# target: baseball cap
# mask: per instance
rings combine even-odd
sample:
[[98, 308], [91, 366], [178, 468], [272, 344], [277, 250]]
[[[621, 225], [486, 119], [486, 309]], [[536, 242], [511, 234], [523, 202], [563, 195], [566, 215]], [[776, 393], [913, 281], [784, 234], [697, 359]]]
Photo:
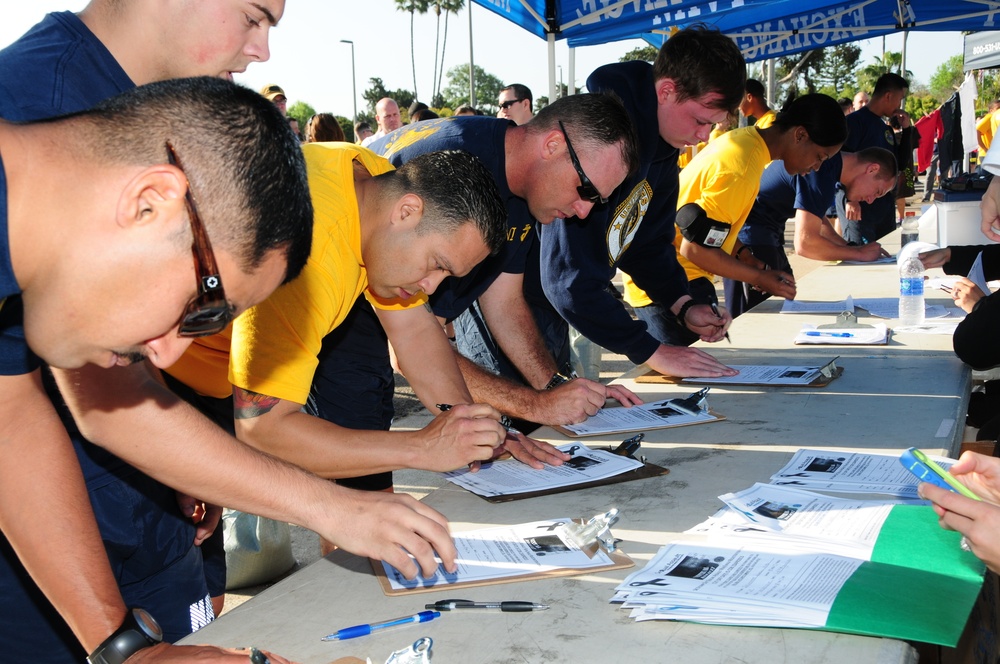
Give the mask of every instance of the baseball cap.
[[280, 95], [287, 98], [287, 96], [281, 87], [275, 84], [270, 84], [265, 86], [261, 89], [260, 94], [269, 100], [273, 102], [274, 98]]

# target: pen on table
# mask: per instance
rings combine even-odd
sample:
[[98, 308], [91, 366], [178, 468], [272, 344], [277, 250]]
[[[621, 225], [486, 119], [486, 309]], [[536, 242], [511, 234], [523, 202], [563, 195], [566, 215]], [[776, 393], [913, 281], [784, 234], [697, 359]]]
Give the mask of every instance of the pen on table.
[[[711, 302], [710, 305], [713, 312], [718, 318], [722, 319], [716, 302]], [[724, 334], [727, 342], [731, 343], [731, 340], [728, 331]]]
[[[508, 416], [501, 414], [500, 423], [507, 433], [515, 435], [524, 435], [520, 431], [513, 427], [512, 421]], [[451, 410], [454, 406], [450, 404], [434, 404], [438, 409], [443, 412]]]
[[825, 332], [813, 330], [805, 331], [805, 336], [818, 337], [827, 337], [850, 338], [854, 336], [852, 333], [846, 332]]
[[398, 626], [431, 621], [441, 616], [440, 611], [427, 610], [409, 616], [368, 624], [363, 624], [341, 629], [332, 634], [322, 637], [322, 641], [344, 640], [368, 635], [376, 631]]
[[550, 609], [548, 605], [525, 601], [476, 602], [469, 600], [441, 600], [432, 604], [426, 604], [424, 609], [433, 609], [437, 611], [447, 611], [461, 609], [490, 609], [494, 610], [498, 609], [502, 612], [525, 612]]

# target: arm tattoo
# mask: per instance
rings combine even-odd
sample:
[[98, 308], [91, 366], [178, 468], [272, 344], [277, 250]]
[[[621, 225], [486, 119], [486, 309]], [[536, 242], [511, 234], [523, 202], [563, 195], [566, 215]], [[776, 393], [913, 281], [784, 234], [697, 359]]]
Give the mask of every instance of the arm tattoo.
[[234, 392], [234, 418], [238, 420], [241, 419], [249, 419], [263, 415], [270, 411], [280, 402], [279, 398], [261, 394], [241, 388], [237, 388]]

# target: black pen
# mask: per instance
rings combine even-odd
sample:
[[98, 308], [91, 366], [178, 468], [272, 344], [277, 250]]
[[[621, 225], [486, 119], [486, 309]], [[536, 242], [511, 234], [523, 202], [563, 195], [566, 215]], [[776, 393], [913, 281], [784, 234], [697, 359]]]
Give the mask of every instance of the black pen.
[[[710, 305], [713, 312], [718, 318], [722, 319], [716, 302], [711, 302]], [[731, 340], [728, 331], [724, 333], [726, 339], [731, 345]]]
[[476, 602], [469, 600], [441, 600], [432, 604], [425, 605], [425, 609], [432, 609], [436, 611], [447, 611], [461, 609], [490, 609], [494, 610], [498, 609], [502, 612], [525, 612], [549, 609], [548, 605], [525, 601]]

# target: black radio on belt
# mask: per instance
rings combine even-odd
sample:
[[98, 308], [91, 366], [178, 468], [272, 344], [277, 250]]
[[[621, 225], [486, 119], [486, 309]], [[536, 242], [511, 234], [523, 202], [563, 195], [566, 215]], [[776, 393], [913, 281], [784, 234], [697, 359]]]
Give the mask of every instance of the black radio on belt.
[[692, 243], [711, 248], [721, 248], [731, 230], [731, 225], [709, 218], [704, 210], [695, 203], [687, 203], [677, 211], [675, 218], [676, 223], [683, 237]]

